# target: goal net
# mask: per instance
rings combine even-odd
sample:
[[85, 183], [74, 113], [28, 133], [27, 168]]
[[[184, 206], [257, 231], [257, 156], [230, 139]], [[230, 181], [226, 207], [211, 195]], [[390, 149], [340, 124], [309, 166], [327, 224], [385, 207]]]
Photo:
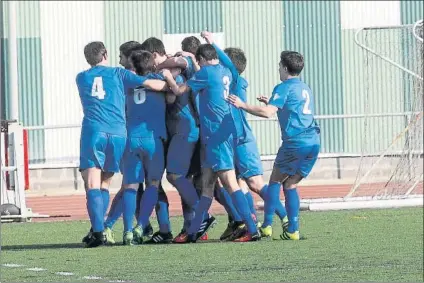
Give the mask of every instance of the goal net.
[[423, 26], [421, 21], [414, 25], [379, 28], [364, 28], [356, 33], [356, 43], [363, 48], [363, 62], [364, 106], [365, 116], [362, 127], [361, 158], [355, 182], [345, 199], [358, 197], [376, 199], [403, 199], [416, 195], [422, 195], [423, 189], [423, 46], [422, 38]]

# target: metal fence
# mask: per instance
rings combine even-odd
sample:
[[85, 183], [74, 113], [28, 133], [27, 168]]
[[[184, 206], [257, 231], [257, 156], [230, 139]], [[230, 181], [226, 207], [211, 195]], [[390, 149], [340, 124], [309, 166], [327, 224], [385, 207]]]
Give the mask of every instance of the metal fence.
[[[44, 147], [32, 147], [30, 139], [29, 152], [29, 169], [71, 168], [78, 167], [79, 161], [79, 145], [81, 124], [66, 124], [60, 125], [28, 126], [24, 128], [29, 131], [29, 137], [42, 133], [44, 137]], [[276, 117], [270, 119], [256, 118], [247, 119], [254, 129], [254, 130], [261, 156], [263, 160], [273, 160], [281, 143], [280, 135], [278, 131], [279, 125]], [[418, 113], [404, 112], [402, 113], [376, 113], [367, 115], [363, 114], [345, 115], [319, 115], [315, 117], [321, 125], [325, 121], [341, 120], [346, 125], [353, 123], [363, 125], [365, 117], [377, 123], [383, 123], [389, 120], [396, 123], [401, 122], [405, 125], [409, 123], [409, 117]], [[320, 158], [352, 157], [359, 157], [364, 154], [371, 155], [378, 155], [387, 148], [375, 148], [373, 152], [363, 152], [361, 148], [363, 127], [357, 129], [358, 136], [347, 138], [346, 144], [353, 143], [354, 145], [349, 147], [357, 150], [336, 152], [332, 152], [322, 147]], [[275, 127], [276, 136], [271, 140], [265, 135], [261, 137], [261, 130]], [[404, 148], [404, 144], [392, 149], [388, 154], [400, 154], [403, 152], [410, 152], [410, 150]], [[387, 144], [395, 137], [389, 137], [387, 133], [382, 133], [380, 138], [387, 138]], [[423, 154], [423, 148], [414, 148], [414, 153]], [[327, 136], [335, 138], [339, 138], [341, 134], [329, 133]], [[322, 133], [327, 130], [321, 126]], [[263, 125], [258, 129], [259, 123]], [[322, 134], [322, 139], [326, 137]]]

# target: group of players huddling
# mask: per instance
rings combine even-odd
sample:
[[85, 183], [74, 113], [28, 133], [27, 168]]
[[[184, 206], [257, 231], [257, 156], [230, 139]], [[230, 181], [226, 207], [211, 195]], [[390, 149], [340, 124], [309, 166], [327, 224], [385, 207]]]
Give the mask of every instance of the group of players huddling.
[[[196, 37], [187, 37], [181, 42], [182, 51], [168, 57], [163, 42], [153, 36], [142, 43], [131, 41], [120, 45], [120, 63], [124, 68], [108, 66], [108, 55], [103, 42], [91, 42], [85, 46], [84, 55], [91, 68], [78, 74], [76, 80], [84, 113], [80, 144], [80, 169], [86, 188], [87, 208], [92, 228], [83, 241], [88, 248], [115, 243], [111, 229], [122, 213], [124, 222], [123, 245], [149, 243], [191, 243], [207, 239], [207, 232], [217, 221], [208, 211], [214, 198], [225, 207], [229, 220], [227, 228], [219, 239], [223, 241], [248, 242], [271, 236], [274, 213], [280, 218], [283, 231], [280, 237], [284, 240], [300, 240], [298, 219], [300, 204], [297, 184], [309, 174], [317, 159], [320, 147], [320, 130], [314, 118], [314, 97], [309, 87], [298, 78], [305, 65], [303, 55], [293, 51], [283, 51], [280, 56], [279, 69], [281, 83], [276, 86], [270, 98], [262, 96], [257, 99], [265, 106], [248, 105], [246, 97], [247, 82], [241, 75], [245, 69], [247, 60], [243, 51], [238, 48], [221, 49], [215, 44], [211, 33], [202, 31], [201, 36], [208, 42], [202, 45]], [[277, 113], [282, 135], [282, 141], [268, 185], [264, 183], [262, 165], [254, 136], [246, 118], [246, 112], [266, 119]], [[160, 183], [166, 168], [167, 179], [178, 191], [181, 197], [184, 222], [181, 232], [174, 238], [171, 231], [167, 197]], [[123, 174], [122, 187], [115, 197], [105, 221], [109, 200], [108, 190], [113, 174], [119, 172]], [[264, 222], [258, 223], [251, 190], [264, 200]], [[155, 209], [160, 230], [154, 233], [149, 220]], [[285, 207], [280, 200], [281, 185], [285, 196]], [[133, 227], [134, 215], [138, 224]]]

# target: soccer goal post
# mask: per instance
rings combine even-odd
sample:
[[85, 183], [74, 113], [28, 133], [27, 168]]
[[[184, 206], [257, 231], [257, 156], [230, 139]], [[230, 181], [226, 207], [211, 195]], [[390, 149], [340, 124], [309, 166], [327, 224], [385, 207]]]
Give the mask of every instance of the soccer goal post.
[[29, 176], [27, 156], [28, 152], [26, 132], [18, 121], [1, 121], [1, 172], [0, 185], [1, 191], [0, 200], [1, 222], [25, 222], [37, 217], [48, 217], [48, 216], [33, 213], [31, 209], [27, 207], [26, 200], [25, 191], [28, 187], [28, 182]]

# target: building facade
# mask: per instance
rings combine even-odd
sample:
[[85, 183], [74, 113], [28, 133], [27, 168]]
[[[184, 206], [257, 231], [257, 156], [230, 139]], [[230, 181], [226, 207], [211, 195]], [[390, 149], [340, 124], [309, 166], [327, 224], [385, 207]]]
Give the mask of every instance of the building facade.
[[[364, 78], [368, 76], [364, 60], [364, 51], [354, 43], [355, 30], [362, 27], [393, 26], [412, 24], [423, 17], [423, 1], [74, 1], [17, 1], [18, 68], [20, 119], [25, 126], [80, 124], [82, 112], [75, 82], [76, 73], [88, 68], [83, 55], [83, 46], [93, 40], [104, 41], [108, 51], [111, 65], [118, 65], [119, 45], [129, 40], [141, 41], [152, 36], [162, 39], [169, 53], [176, 51], [182, 38], [190, 34], [198, 35], [203, 29], [216, 33], [221, 47], [241, 47], [245, 52], [249, 62], [244, 75], [249, 82], [248, 96], [251, 103], [255, 103], [255, 97], [259, 95], [271, 95], [273, 88], [279, 81], [278, 69], [279, 55], [282, 50], [295, 50], [304, 54], [306, 63], [302, 78], [310, 85], [316, 96], [316, 108], [322, 130], [322, 154], [361, 154], [363, 120], [330, 115], [350, 115], [363, 114], [366, 106], [364, 95], [370, 87], [365, 85]], [[79, 152], [79, 127], [61, 129], [31, 130], [29, 134], [30, 162], [34, 164], [47, 162], [60, 163], [76, 163]], [[382, 69], [377, 78], [380, 88], [373, 94], [378, 106], [374, 109], [376, 113], [399, 113], [407, 110], [404, 105], [393, 103], [405, 86], [388, 83], [394, 75]], [[249, 117], [263, 155], [275, 155], [280, 144], [280, 133], [277, 121]], [[1, 38], [2, 66], [2, 118], [7, 118], [8, 85], [7, 54], [8, 26], [7, 1], [2, 1], [3, 28]], [[400, 118], [387, 117], [376, 120], [374, 126], [381, 139], [389, 139], [405, 126], [405, 122]], [[389, 32], [385, 37], [398, 36]]]

